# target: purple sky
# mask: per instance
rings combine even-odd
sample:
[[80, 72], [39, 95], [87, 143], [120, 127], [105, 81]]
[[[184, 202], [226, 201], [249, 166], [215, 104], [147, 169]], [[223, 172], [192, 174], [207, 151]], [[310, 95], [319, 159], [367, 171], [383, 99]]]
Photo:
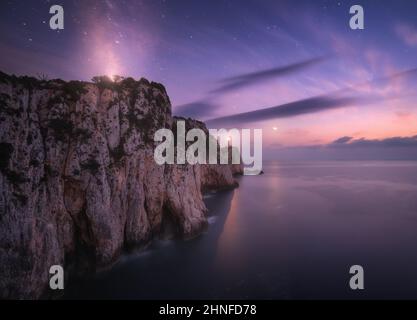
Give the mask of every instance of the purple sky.
[[[417, 1], [294, 1], [251, 1], [239, 0], [217, 1], [168, 0], [138, 1], [27, 1], [0, 1], [0, 70], [9, 73], [37, 75], [44, 72], [51, 78], [90, 80], [94, 75], [113, 74], [145, 78], [165, 84], [172, 102], [175, 114], [186, 111], [178, 106], [199, 103], [195, 116], [204, 120], [276, 106], [314, 97], [336, 93], [348, 94], [361, 97], [370, 95], [373, 99], [360, 99], [346, 106], [281, 118], [275, 116], [244, 125], [249, 128], [264, 128], [264, 145], [272, 151], [287, 146], [324, 145], [346, 135], [353, 139], [383, 140], [390, 137], [409, 137], [417, 135], [416, 80], [414, 75], [390, 78], [394, 74], [417, 67]], [[49, 6], [60, 3], [65, 9], [65, 29], [58, 32], [49, 29]], [[362, 4], [365, 11], [365, 30], [350, 30], [349, 25], [349, 9], [352, 4]], [[227, 79], [251, 73], [247, 83], [227, 86]], [[288, 72], [269, 72], [283, 67]], [[373, 81], [386, 76], [386, 81]], [[260, 75], [255, 74], [264, 70], [268, 71]]]

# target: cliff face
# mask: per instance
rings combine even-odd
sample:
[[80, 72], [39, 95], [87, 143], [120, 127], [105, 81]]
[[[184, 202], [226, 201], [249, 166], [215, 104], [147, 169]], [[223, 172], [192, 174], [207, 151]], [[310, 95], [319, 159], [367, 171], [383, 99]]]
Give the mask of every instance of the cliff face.
[[[232, 174], [241, 169], [227, 165], [156, 165], [153, 156], [154, 147], [153, 136], [155, 131], [163, 127], [172, 128], [175, 120], [171, 115], [170, 101], [163, 86], [143, 79], [136, 81], [130, 78], [118, 83], [90, 83], [54, 81], [41, 81], [25, 77], [17, 78], [0, 73], [0, 298], [37, 298], [44, 294], [49, 282], [49, 269], [51, 265], [63, 265], [66, 275], [96, 270], [112, 263], [125, 248], [143, 246], [171, 226], [179, 237], [192, 238], [207, 226], [206, 208], [202, 200], [202, 190], [237, 186]], [[192, 125], [194, 121], [188, 120], [187, 125]]]

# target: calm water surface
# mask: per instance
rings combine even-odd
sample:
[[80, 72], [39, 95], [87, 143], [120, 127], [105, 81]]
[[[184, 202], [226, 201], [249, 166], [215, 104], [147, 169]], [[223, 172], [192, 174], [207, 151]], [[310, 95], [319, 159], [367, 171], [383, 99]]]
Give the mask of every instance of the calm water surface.
[[[143, 299], [199, 299], [212, 298], [253, 299], [388, 298], [417, 298], [417, 162], [351, 161], [347, 162], [338, 161], [334, 162], [297, 162], [293, 163], [271, 162], [264, 164], [265, 175], [239, 178], [240, 186], [237, 190], [206, 195], [205, 200], [210, 212], [210, 226], [205, 234], [191, 241], [157, 241], [147, 251], [126, 256], [112, 269], [93, 278], [69, 286], [66, 290], [66, 298]], [[365, 291], [349, 290], [349, 267], [356, 264], [363, 265], [365, 272]]]

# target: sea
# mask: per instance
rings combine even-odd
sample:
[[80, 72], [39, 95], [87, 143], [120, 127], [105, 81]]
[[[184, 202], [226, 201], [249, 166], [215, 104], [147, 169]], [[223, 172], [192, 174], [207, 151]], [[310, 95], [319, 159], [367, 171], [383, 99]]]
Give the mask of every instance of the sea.
[[[65, 289], [65, 299], [417, 299], [417, 161], [306, 161], [288, 162], [270, 161], [263, 164], [264, 174], [257, 176], [245, 176], [238, 178], [240, 186], [234, 190], [204, 194], [204, 199], [209, 211], [209, 226], [206, 232], [191, 240], [156, 240], [145, 250], [124, 255], [111, 269], [89, 278], [72, 282]], [[363, 289], [351, 289], [351, 278], [356, 275], [349, 272], [352, 266], [362, 267]]]

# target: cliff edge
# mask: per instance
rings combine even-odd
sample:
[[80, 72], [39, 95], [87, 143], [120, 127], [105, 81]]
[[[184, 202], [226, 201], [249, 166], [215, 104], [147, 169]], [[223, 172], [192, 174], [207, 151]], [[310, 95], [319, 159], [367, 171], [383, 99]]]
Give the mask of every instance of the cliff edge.
[[[241, 171], [238, 166], [226, 165], [156, 165], [153, 156], [155, 131], [161, 128], [172, 128], [175, 124], [168, 95], [162, 85], [142, 79], [138, 81], [128, 78], [116, 83], [94, 83], [56, 80], [44, 81], [28, 77], [17, 77], [0, 73], [0, 298], [43, 298], [48, 287], [50, 265], [64, 265], [65, 276], [93, 272], [114, 262], [124, 249], [145, 245], [168, 229], [174, 229], [176, 235], [185, 238], [195, 237], [207, 226], [206, 208], [202, 199], [202, 191], [209, 189], [231, 188], [238, 185], [232, 175]], [[187, 118], [187, 126], [196, 125], [196, 121]]]

